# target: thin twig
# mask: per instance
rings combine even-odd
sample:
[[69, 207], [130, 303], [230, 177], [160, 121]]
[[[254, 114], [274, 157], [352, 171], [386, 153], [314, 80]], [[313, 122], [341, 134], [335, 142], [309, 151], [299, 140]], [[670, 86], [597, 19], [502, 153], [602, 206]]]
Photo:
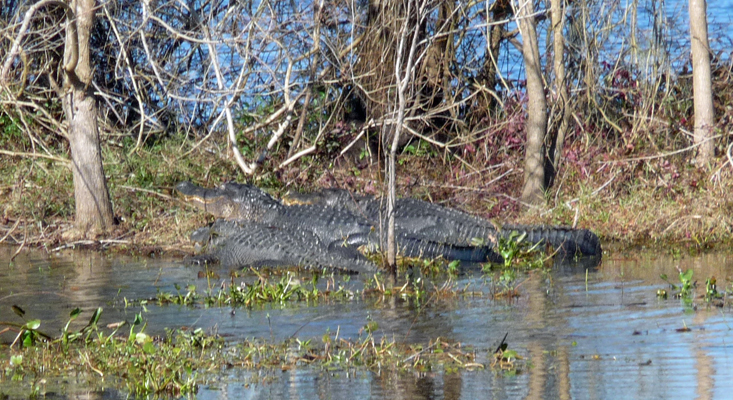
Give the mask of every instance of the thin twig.
[[16, 152], [0, 149], [0, 154], [4, 154], [9, 156], [18, 157], [39, 158], [48, 159], [57, 162], [62, 163], [68, 166], [70, 165], [70, 161], [59, 157], [44, 154], [21, 152]]
[[17, 219], [16, 221], [9, 231], [0, 239], [0, 243], [4, 242], [12, 233], [18, 226], [20, 222], [20, 219]]
[[14, 253], [10, 259], [11, 262], [17, 257], [24, 247], [26, 243], [27, 238], [27, 234], [23, 236], [23, 239], [20, 245], [16, 251]]
[[710, 179], [713, 183], [720, 179], [720, 175], [723, 169], [729, 164], [733, 169], [733, 157], [731, 153], [733, 150], [733, 142], [727, 147], [726, 154], [727, 160], [715, 170], [715, 172], [711, 174]]
[[591, 196], [595, 196], [596, 195], [613, 181], [619, 174], [618, 172], [607, 181], [602, 185], [591, 193]]
[[295, 161], [304, 156], [314, 152], [317, 149], [315, 145], [313, 145], [293, 155], [289, 158], [281, 163], [276, 169], [276, 170], [280, 170]]
[[156, 192], [151, 190], [140, 188], [123, 185], [120, 185], [120, 187], [134, 192], [143, 192], [155, 195], [167, 200], [175, 200], [175, 198], [171, 196]]
[[493, 193], [495, 191], [488, 188], [493, 183], [498, 181], [507, 175], [514, 171], [513, 167], [509, 169], [497, 177], [483, 184], [483, 187], [475, 187], [461, 186], [449, 184], [434, 184], [428, 183], [423, 185], [423, 186], [440, 188], [458, 190]]
[[440, 341], [436, 341], [436, 342], [429, 346], [419, 351], [403, 360], [402, 363], [406, 363], [416, 357], [432, 349], [442, 343]]
[[673, 226], [682, 220], [689, 219], [700, 219], [703, 217], [699, 215], [692, 215], [690, 216], [684, 216], [679, 218], [674, 221], [666, 228], [664, 230], [661, 234], [666, 234]]
[[34, 14], [41, 8], [50, 5], [54, 5], [62, 7], [66, 10], [69, 23], [75, 25], [75, 19], [73, 15], [73, 11], [69, 5], [59, 0], [42, 0], [29, 8], [25, 15], [21, 26], [6, 59], [1, 72], [0, 73], [0, 84], [5, 85], [9, 71], [15, 58], [20, 51], [20, 45], [25, 36], [28, 31], [28, 27]]
[[726, 135], [722, 134], [707, 138], [703, 142], [696, 143], [682, 149], [677, 150], [670, 152], [656, 155], [648, 156], [637, 157], [625, 159], [618, 160], [602, 161], [598, 163], [602, 164], [614, 164], [637, 161], [643, 161], [664, 158], [674, 155], [686, 152], [694, 149], [698, 147], [704, 143], [708, 141], [717, 139], [722, 137]]
[[128, 240], [110, 239], [104, 239], [102, 240], [82, 240], [76, 241], [69, 243], [64, 244], [52, 249], [51, 252], [55, 252], [69, 248], [73, 248], [77, 246], [84, 245], [90, 246], [97, 245], [121, 244], [128, 245], [132, 243], [132, 242]]

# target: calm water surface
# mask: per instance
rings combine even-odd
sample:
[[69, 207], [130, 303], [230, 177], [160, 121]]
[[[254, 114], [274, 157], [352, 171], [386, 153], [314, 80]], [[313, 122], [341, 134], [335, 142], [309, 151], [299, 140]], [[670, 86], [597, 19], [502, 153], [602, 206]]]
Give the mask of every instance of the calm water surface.
[[[710, 307], [698, 298], [696, 311], [673, 299], [657, 299], [657, 289], [670, 289], [659, 277], [662, 273], [676, 281], [677, 269], [693, 269], [702, 294], [705, 278], [715, 276], [722, 292], [733, 274], [733, 254], [710, 254], [677, 258], [660, 253], [632, 252], [607, 256], [600, 266], [588, 269], [575, 265], [555, 266], [550, 273], [519, 274], [519, 298], [512, 300], [491, 300], [489, 296], [432, 301], [421, 307], [403, 300], [360, 299], [315, 305], [297, 303], [250, 309], [210, 308], [148, 305], [144, 314], [150, 334], [161, 334], [165, 328], [198, 327], [223, 335], [232, 342], [251, 337], [279, 341], [292, 337], [319, 340], [325, 333], [339, 331], [341, 337], [358, 339], [360, 330], [369, 319], [379, 323], [379, 334], [403, 343], [425, 343], [439, 337], [476, 348], [477, 362], [487, 364], [491, 353], [506, 334], [509, 346], [527, 359], [529, 365], [516, 376], [508, 376], [488, 370], [445, 373], [441, 370], [423, 374], [355, 370], [332, 373], [304, 366], [287, 372], [230, 370], [202, 385], [197, 397], [204, 399], [315, 398], [496, 399], [533, 398], [596, 399], [627, 398], [650, 399], [726, 398], [733, 390], [733, 313], [729, 307]], [[0, 321], [19, 321], [9, 306], [20, 305], [29, 317], [43, 320], [42, 330], [57, 335], [74, 306], [86, 310], [77, 325], [83, 326], [94, 308], [103, 306], [102, 325], [119, 320], [132, 320], [141, 307], [125, 307], [125, 299], [151, 299], [159, 291], [175, 292], [175, 285], [195, 284], [203, 292], [208, 281], [198, 278], [199, 268], [174, 259], [132, 258], [77, 251], [50, 255], [43, 252], [24, 252], [9, 264], [14, 248], [0, 247]], [[77, 381], [49, 382], [46, 388], [49, 397], [124, 398], [126, 394], [104, 388], [104, 384]], [[465, 272], [457, 283], [487, 294], [492, 289], [479, 272]], [[27, 383], [1, 382], [0, 395], [19, 396], [27, 392]], [[358, 277], [342, 284], [354, 290], [362, 288]], [[13, 340], [13, 335], [5, 333], [0, 340], [7, 343]], [[221, 279], [227, 279], [228, 271], [220, 271]], [[690, 332], [677, 332], [686, 325]]]

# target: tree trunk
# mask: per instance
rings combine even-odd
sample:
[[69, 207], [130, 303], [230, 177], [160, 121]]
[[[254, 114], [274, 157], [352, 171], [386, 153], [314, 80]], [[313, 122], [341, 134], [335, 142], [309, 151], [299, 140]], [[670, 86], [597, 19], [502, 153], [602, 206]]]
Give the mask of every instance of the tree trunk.
[[551, 0], [551, 13], [553, 40], [553, 67], [555, 75], [555, 81], [554, 83], [557, 109], [561, 119], [555, 136], [553, 142], [550, 154], [552, 158], [551, 173], [552, 177], [545, 177], [549, 187], [554, 176], [558, 170], [562, 155], [563, 146], [571, 115], [571, 111], [569, 103], [569, 96], [566, 83], [564, 57], [564, 37], [563, 33], [564, 23], [564, 11], [563, 0]]
[[516, 14], [523, 42], [522, 49], [526, 70], [528, 105], [528, 116], [526, 124], [527, 138], [526, 143], [524, 185], [521, 198], [524, 203], [536, 205], [544, 203], [544, 140], [547, 122], [547, 109], [540, 63], [537, 37], [534, 19], [534, 7], [532, 0], [516, 0]]
[[68, 136], [71, 151], [75, 201], [76, 205], [75, 231], [70, 233], [69, 238], [86, 237], [94, 237], [108, 231], [113, 223], [113, 214], [103, 168], [97, 118], [97, 104], [91, 90], [92, 72], [90, 61], [90, 34], [94, 21], [95, 0], [74, 0], [70, 5], [76, 17], [76, 30], [71, 23], [67, 25], [64, 55], [64, 82], [62, 104], [68, 123]]
[[703, 166], [709, 163], [714, 154], [714, 143], [712, 139], [714, 124], [714, 114], [712, 94], [711, 72], [705, 0], [690, 0], [689, 6], [693, 75], [694, 109], [695, 116], [694, 129], [694, 142], [699, 145], [697, 156], [697, 166]]

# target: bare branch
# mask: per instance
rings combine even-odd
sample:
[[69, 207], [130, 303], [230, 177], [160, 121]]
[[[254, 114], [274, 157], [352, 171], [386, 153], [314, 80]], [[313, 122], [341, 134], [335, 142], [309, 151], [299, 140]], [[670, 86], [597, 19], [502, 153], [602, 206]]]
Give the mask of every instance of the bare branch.
[[[48, 6], [53, 5], [62, 7], [66, 10], [69, 27], [75, 31], [75, 23], [74, 12], [69, 5], [62, 1], [58, 0], [42, 0], [29, 8], [26, 12], [23, 21], [9, 53], [8, 54], [0, 74], [0, 82], [4, 86], [6, 86], [7, 75], [15, 58], [20, 53], [20, 46], [25, 36], [32, 18], [37, 11], [42, 8]], [[74, 42], [71, 44], [76, 50], [77, 56], [67, 61], [65, 68], [72, 71], [78, 57], [78, 43]]]

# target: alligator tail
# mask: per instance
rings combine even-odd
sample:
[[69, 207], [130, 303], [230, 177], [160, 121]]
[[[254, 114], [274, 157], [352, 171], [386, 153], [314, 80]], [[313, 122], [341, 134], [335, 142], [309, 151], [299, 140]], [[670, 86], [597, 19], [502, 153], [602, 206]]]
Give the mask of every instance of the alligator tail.
[[507, 238], [514, 232], [520, 234], [526, 234], [524, 241], [532, 245], [537, 244], [551, 245], [559, 252], [570, 255], [600, 256], [602, 252], [600, 241], [597, 235], [586, 229], [576, 229], [568, 227], [559, 226], [529, 225], [513, 225], [505, 224], [500, 231], [500, 237]]
[[409, 257], [415, 257], [427, 259], [432, 259], [441, 257], [447, 260], [458, 260], [466, 262], [485, 262], [489, 261], [496, 262], [502, 262], [502, 258], [489, 246], [484, 246], [456, 245], [424, 240], [411, 237], [403, 237], [398, 239], [398, 246], [400, 254]]

